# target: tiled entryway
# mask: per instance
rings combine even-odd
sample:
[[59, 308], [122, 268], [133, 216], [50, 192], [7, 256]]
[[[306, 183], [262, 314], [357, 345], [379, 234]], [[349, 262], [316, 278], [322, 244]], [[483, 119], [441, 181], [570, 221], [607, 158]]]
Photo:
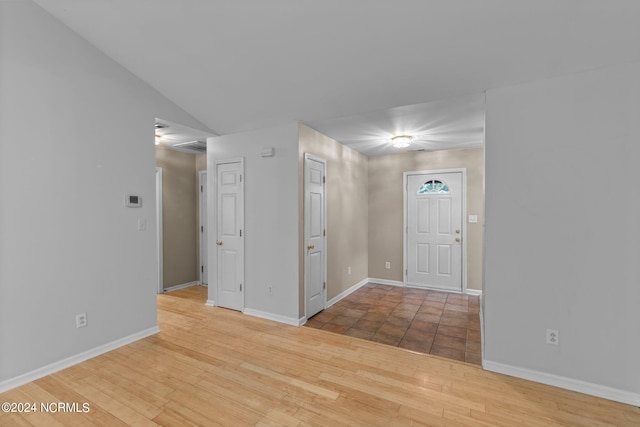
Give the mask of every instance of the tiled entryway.
[[479, 297], [429, 290], [398, 287], [369, 283], [337, 303], [308, 320], [306, 326], [400, 347], [412, 350], [476, 364], [481, 364]]

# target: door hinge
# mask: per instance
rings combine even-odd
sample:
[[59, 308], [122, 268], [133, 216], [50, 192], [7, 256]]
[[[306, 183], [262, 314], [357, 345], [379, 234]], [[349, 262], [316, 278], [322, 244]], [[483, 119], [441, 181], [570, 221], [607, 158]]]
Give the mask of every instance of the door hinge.
[[326, 176], [323, 176], [323, 183], [326, 183]]
[[203, 226], [201, 226], [201, 232], [205, 231], [203, 230]]
[[239, 177], [239, 181], [242, 182], [242, 176], [240, 173]]
[[324, 229], [323, 232], [323, 236], [326, 236], [326, 229]]
[[242, 291], [242, 284], [240, 284], [240, 291]]
[[408, 269], [406, 269], [405, 272], [405, 276], [409, 277], [408, 276]]
[[323, 290], [327, 289], [326, 288], [326, 282], [323, 282]]
[[239, 236], [242, 237], [242, 231], [240, 228], [239, 232]]
[[201, 184], [200, 189], [200, 191], [203, 192], [203, 187]]
[[203, 274], [204, 270], [204, 268], [202, 265], [201, 267], [201, 271]]

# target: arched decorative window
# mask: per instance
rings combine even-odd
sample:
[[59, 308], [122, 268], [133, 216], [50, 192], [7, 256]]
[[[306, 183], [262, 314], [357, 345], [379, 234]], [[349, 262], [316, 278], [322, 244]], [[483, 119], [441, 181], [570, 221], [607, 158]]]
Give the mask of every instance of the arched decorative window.
[[418, 195], [427, 194], [445, 194], [450, 193], [448, 186], [443, 182], [439, 180], [433, 180], [433, 179], [426, 182], [419, 188], [417, 193]]

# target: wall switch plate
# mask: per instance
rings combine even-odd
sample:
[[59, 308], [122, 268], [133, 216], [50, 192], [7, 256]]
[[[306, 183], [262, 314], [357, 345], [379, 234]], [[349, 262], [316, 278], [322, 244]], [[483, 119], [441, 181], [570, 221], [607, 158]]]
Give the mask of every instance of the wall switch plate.
[[559, 331], [557, 330], [547, 329], [546, 332], [546, 343], [552, 345], [559, 345]]
[[85, 313], [81, 313], [76, 315], [76, 327], [79, 328], [85, 327], [88, 325], [87, 314]]
[[387, 261], [386, 263], [385, 261], [385, 269], [390, 269], [391, 267], [391, 263]]
[[138, 223], [137, 228], [139, 231], [145, 231], [146, 229], [146, 220], [144, 219], [138, 219]]
[[350, 275], [351, 275], [351, 267], [349, 266], [347, 270], [347, 274]]
[[469, 215], [468, 218], [468, 222], [471, 223], [476, 223], [478, 222], [478, 218], [477, 215]]
[[272, 285], [269, 285], [268, 288], [268, 294], [272, 295], [273, 293], [273, 289]]

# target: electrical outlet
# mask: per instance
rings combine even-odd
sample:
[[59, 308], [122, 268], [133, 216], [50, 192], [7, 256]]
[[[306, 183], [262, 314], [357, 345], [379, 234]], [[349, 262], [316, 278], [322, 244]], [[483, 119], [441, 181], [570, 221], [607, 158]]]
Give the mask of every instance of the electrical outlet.
[[273, 293], [273, 289], [272, 285], [269, 285], [268, 288], [268, 294], [272, 295]]
[[76, 327], [79, 328], [85, 327], [88, 325], [87, 314], [85, 313], [81, 313], [76, 315]]
[[390, 269], [391, 267], [391, 263], [389, 262], [385, 262], [385, 269]]
[[557, 330], [547, 329], [546, 332], [546, 343], [552, 345], [559, 345], [559, 331]]
[[349, 266], [347, 270], [347, 274], [350, 275], [351, 275], [351, 267]]

